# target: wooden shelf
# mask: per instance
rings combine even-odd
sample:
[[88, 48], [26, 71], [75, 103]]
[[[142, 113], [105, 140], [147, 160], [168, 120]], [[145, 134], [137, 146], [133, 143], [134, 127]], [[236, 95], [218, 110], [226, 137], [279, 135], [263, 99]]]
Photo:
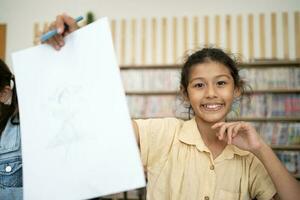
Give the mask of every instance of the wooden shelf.
[[151, 70], [149, 69], [177, 69], [177, 70], [182, 68], [182, 66], [180, 65], [130, 65], [126, 66], [120, 66], [120, 69], [123, 70], [133, 69], [138, 70], [147, 69]]
[[[240, 117], [238, 118], [230, 118], [226, 120], [231, 121], [238, 121], [261, 122], [295, 122], [300, 122], [300, 117], [281, 117], [271, 117], [267, 118], [249, 117]], [[176, 118], [184, 120], [188, 120], [188, 119], [183, 117], [169, 116], [153, 117], [149, 116], [151, 117], [143, 117], [131, 118], [134, 119], [140, 119], [157, 118], [172, 117], [176, 117]]]
[[300, 145], [271, 145], [271, 147], [273, 150], [288, 151], [299, 151], [300, 149]]
[[300, 122], [300, 117], [239, 117], [237, 118], [230, 118], [226, 120], [231, 121], [246, 121], [263, 122], [277, 122], [275, 121], [284, 122]]
[[143, 95], [148, 96], [155, 95], [159, 96], [160, 95], [178, 95], [179, 93], [179, 91], [151, 91], [147, 92], [143, 91], [134, 91], [130, 92], [126, 92], [126, 95]]
[[279, 93], [277, 94], [293, 93], [300, 93], [300, 89], [256, 89], [252, 91], [247, 91], [245, 92], [246, 94], [251, 93], [277, 93], [275, 94]]
[[[126, 95], [160, 95], [178, 95], [179, 93], [179, 91], [128, 91], [127, 90]], [[293, 93], [300, 93], [300, 89], [268, 89], [270, 90], [264, 89], [266, 90], [253, 90], [252, 92], [248, 91], [246, 91], [246, 94], [253, 93], [276, 93], [280, 94]]]
[[262, 60], [258, 61], [255, 61], [247, 63], [241, 63], [239, 66], [242, 68], [252, 68], [256, 67], [260, 68], [260, 67], [264, 68], [269, 67], [273, 68], [276, 67], [300, 67], [300, 60]]
[[[272, 68], [279, 67], [287, 67], [285, 66], [292, 67], [290, 66], [296, 67], [300, 67], [300, 60], [267, 60], [265, 61], [258, 61], [246, 63], [242, 63], [238, 65], [241, 68], [264, 68], [268, 67]], [[182, 65], [176, 64], [177, 65], [172, 65], [168, 64], [164, 65], [160, 64], [162, 65], [130, 65], [120, 66], [120, 69], [138, 69], [136, 70], [143, 69], [181, 69], [182, 67]]]

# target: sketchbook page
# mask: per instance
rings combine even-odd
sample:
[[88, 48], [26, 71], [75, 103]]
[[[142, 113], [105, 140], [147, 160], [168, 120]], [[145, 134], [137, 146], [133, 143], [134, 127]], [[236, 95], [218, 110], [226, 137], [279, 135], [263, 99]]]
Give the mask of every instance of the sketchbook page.
[[115, 193], [145, 186], [143, 170], [126, 102], [125, 93], [121, 83], [120, 72], [114, 52], [108, 19], [104, 18], [82, 28], [66, 37], [66, 44], [59, 52], [47, 45], [41, 45], [17, 52], [12, 55], [18, 93], [20, 112], [24, 182], [24, 200], [52, 200], [85, 199]]

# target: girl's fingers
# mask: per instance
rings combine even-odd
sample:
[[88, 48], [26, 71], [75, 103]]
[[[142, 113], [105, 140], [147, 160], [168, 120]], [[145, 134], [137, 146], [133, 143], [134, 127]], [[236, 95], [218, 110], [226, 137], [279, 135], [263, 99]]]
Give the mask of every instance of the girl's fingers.
[[74, 31], [78, 29], [79, 27], [76, 22], [74, 18], [71, 17], [66, 14], [64, 14], [62, 15], [63, 21], [68, 27], [68, 31], [67, 32], [69, 33]]
[[241, 123], [237, 122], [233, 122], [229, 123], [224, 122], [220, 122], [215, 124], [211, 127], [214, 129], [219, 128], [219, 130], [216, 134], [219, 140], [227, 140], [230, 145], [232, 141], [232, 138], [236, 136], [237, 135], [238, 129], [233, 129]]
[[215, 124], [210, 128], [215, 129], [226, 123], [227, 122], [219, 122]]
[[238, 133], [242, 126], [242, 123], [238, 123], [233, 129], [233, 133], [232, 137], [234, 138]]
[[225, 138], [226, 130], [227, 128], [225, 124], [221, 126], [218, 133], [219, 137], [220, 140], [224, 140]]
[[65, 28], [64, 23], [65, 25], [64, 19], [64, 15], [58, 15], [56, 18], [55, 25], [55, 27], [60, 35], [61, 34], [66, 30], [64, 30]]
[[62, 35], [58, 34], [54, 36], [53, 37], [57, 44], [61, 47], [64, 45], [64, 40]]
[[232, 125], [227, 128], [227, 143], [230, 144], [232, 143], [233, 132], [233, 128], [237, 125], [235, 124]]
[[235, 123], [236, 122], [231, 122], [233, 123], [224, 123], [220, 128], [218, 133], [219, 137], [220, 140], [224, 140], [226, 137], [227, 132], [227, 128]]
[[47, 39], [47, 43], [53, 47], [57, 50], [61, 49], [60, 48], [60, 45], [59, 44], [54, 38], [53, 36], [52, 39], [51, 37], [48, 41]]

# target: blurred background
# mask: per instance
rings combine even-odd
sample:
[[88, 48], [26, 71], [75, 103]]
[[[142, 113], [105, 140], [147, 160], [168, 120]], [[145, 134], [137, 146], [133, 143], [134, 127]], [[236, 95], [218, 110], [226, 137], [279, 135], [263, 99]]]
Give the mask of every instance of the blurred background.
[[[300, 10], [299, 0], [192, 0], [177, 1], [165, 0], [130, 0], [126, 1], [120, 0], [22, 0], [0, 0], [0, 58], [4, 59], [11, 66], [11, 53], [20, 50], [34, 46], [39, 44], [39, 37], [48, 27], [58, 14], [67, 13], [71, 16], [76, 17], [81, 15], [86, 19], [79, 24], [83, 26], [102, 17], [108, 17], [110, 21], [113, 42], [119, 63], [130, 112], [132, 118], [165, 117], [175, 116], [184, 119], [188, 118], [187, 111], [178, 93], [181, 64], [186, 54], [190, 54], [193, 50], [208, 46], [221, 48], [230, 53], [239, 60], [240, 74], [252, 89], [247, 91], [247, 97], [233, 104], [232, 112], [228, 116], [228, 120], [244, 120], [254, 124], [266, 142], [270, 145], [287, 168], [296, 178], [300, 179]], [[146, 190], [144, 189], [130, 191], [105, 197], [104, 199], [145, 199]]]

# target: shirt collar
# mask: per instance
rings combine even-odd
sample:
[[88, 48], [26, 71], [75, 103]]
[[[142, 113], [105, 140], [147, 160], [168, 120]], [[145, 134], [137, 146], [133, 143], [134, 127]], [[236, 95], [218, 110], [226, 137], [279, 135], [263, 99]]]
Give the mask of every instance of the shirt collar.
[[[204, 143], [201, 136], [196, 123], [195, 118], [190, 119], [192, 120], [185, 121], [179, 134], [179, 140], [184, 143], [190, 145], [195, 145], [196, 147], [199, 151], [203, 151], [210, 152], [208, 148]], [[221, 154], [217, 159], [220, 157], [223, 157], [223, 159], [229, 159], [233, 158], [234, 154], [241, 156], [245, 156], [249, 154], [250, 152], [242, 150], [237, 147], [233, 145], [227, 145]]]
[[234, 156], [235, 155], [242, 156], [246, 156], [251, 153], [250, 152], [242, 150], [237, 147], [233, 145], [227, 145], [223, 151], [215, 160], [215, 162], [216, 162], [228, 159], [232, 159]]
[[185, 122], [184, 123], [180, 132], [179, 136], [179, 140], [184, 143], [190, 145], [195, 145], [199, 151], [203, 151], [210, 152], [206, 145], [204, 143], [201, 136], [196, 123], [195, 118], [192, 118], [192, 119]]

